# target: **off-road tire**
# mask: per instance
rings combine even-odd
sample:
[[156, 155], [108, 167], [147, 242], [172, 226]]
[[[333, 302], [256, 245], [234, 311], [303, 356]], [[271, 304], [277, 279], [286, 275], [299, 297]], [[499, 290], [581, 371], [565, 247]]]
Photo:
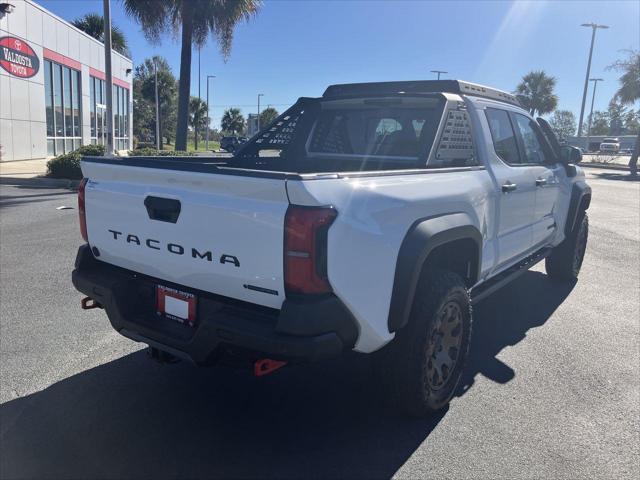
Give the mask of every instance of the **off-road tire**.
[[[408, 324], [397, 333], [396, 337], [389, 347], [389, 364], [390, 384], [396, 405], [403, 411], [413, 416], [423, 416], [433, 413], [447, 405], [455, 393], [462, 375], [469, 348], [472, 325], [472, 314], [468, 289], [460, 276], [449, 271], [435, 270], [423, 276], [416, 290], [415, 299]], [[440, 376], [441, 385], [434, 387], [434, 378], [438, 376], [438, 363], [430, 353], [436, 354], [438, 360], [442, 359], [442, 349], [436, 353], [437, 346], [442, 347], [446, 338], [459, 340], [455, 361], [452, 367], [445, 370], [441, 364], [441, 372], [449, 374]], [[438, 331], [437, 325], [454, 325], [448, 318], [453, 316], [452, 311], [460, 315], [455, 324], [460, 326], [458, 331], [451, 330], [445, 335]], [[450, 346], [447, 350], [447, 357], [451, 360], [453, 353]]]
[[589, 222], [586, 212], [582, 212], [581, 216], [578, 221], [573, 230], [563, 242], [553, 249], [552, 253], [545, 259], [545, 268], [548, 275], [553, 279], [568, 282], [577, 280], [583, 261], [588, 239]]

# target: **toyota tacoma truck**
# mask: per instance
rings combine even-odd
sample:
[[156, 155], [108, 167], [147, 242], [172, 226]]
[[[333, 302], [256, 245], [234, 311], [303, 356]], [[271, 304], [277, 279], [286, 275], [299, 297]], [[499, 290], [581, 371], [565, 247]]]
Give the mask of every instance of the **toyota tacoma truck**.
[[576, 281], [586, 250], [591, 191], [579, 166], [580, 150], [561, 146], [544, 119], [533, 119], [512, 94], [467, 82], [448, 80], [330, 85], [320, 98], [302, 98], [236, 152], [232, 158], [85, 157], [80, 164], [84, 177], [78, 192], [80, 228], [86, 244], [79, 248], [73, 274], [73, 285], [84, 294], [83, 308], [103, 307], [114, 329], [130, 339], [145, 343], [156, 357], [189, 359], [200, 366], [229, 359], [246, 361], [259, 376], [286, 364], [314, 361], [354, 351], [384, 359], [391, 390], [403, 409], [418, 416], [444, 407], [455, 393], [469, 348], [473, 306], [543, 259], [551, 279]]

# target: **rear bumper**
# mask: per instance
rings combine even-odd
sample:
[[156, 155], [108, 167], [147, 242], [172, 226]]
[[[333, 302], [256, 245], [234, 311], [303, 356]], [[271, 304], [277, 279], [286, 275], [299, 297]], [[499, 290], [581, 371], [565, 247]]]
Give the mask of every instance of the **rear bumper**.
[[[355, 344], [358, 333], [356, 321], [341, 301], [333, 295], [304, 300], [286, 299], [280, 311], [199, 291], [142, 275], [96, 260], [87, 244], [78, 250], [72, 281], [77, 290], [98, 302], [105, 310], [114, 329], [128, 338], [145, 343], [179, 357], [190, 359], [197, 364], [212, 364], [218, 357], [231, 349], [256, 358], [265, 357], [293, 361], [312, 361], [338, 355]], [[161, 317], [155, 313], [155, 287], [157, 283], [196, 294], [198, 298], [196, 327], [189, 327]]]

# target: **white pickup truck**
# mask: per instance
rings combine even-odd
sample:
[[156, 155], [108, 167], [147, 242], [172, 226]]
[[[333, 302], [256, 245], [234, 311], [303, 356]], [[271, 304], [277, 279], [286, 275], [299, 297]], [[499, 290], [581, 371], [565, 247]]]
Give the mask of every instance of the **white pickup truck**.
[[321, 98], [302, 98], [230, 158], [84, 158], [81, 164], [84, 178], [79, 190], [80, 227], [86, 244], [79, 249], [72, 282], [84, 295], [83, 308], [104, 308], [114, 328], [124, 336], [149, 345], [154, 356], [187, 358], [202, 366], [228, 359], [248, 359], [258, 375], [268, 373], [288, 362], [314, 361], [353, 350], [383, 358], [400, 405], [412, 414], [422, 414], [444, 407], [457, 388], [471, 339], [472, 306], [544, 258], [550, 277], [573, 282], [579, 273], [587, 242], [590, 189], [579, 166], [580, 150], [560, 146], [544, 119], [533, 120], [511, 94], [463, 81], [409, 81], [329, 86]]

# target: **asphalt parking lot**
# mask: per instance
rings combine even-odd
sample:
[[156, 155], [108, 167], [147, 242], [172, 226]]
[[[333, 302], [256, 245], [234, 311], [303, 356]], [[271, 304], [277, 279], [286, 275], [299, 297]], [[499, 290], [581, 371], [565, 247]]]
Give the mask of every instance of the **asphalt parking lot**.
[[198, 477], [357, 478], [635, 478], [640, 469], [640, 184], [623, 171], [587, 169], [588, 179], [593, 188], [588, 249], [580, 280], [576, 285], [555, 284], [538, 266], [477, 307], [471, 357], [463, 387], [449, 409], [436, 417], [421, 420], [407, 419], [393, 411], [380, 390], [368, 359], [357, 356], [320, 364], [287, 368], [267, 377], [255, 379], [247, 372], [223, 368], [197, 369], [188, 364], [160, 365], [148, 359], [142, 347], [113, 332], [102, 310], [82, 311], [69, 277], [79, 243], [75, 194], [65, 190], [36, 187], [34, 182], [0, 186], [0, 478], [193, 478]]

